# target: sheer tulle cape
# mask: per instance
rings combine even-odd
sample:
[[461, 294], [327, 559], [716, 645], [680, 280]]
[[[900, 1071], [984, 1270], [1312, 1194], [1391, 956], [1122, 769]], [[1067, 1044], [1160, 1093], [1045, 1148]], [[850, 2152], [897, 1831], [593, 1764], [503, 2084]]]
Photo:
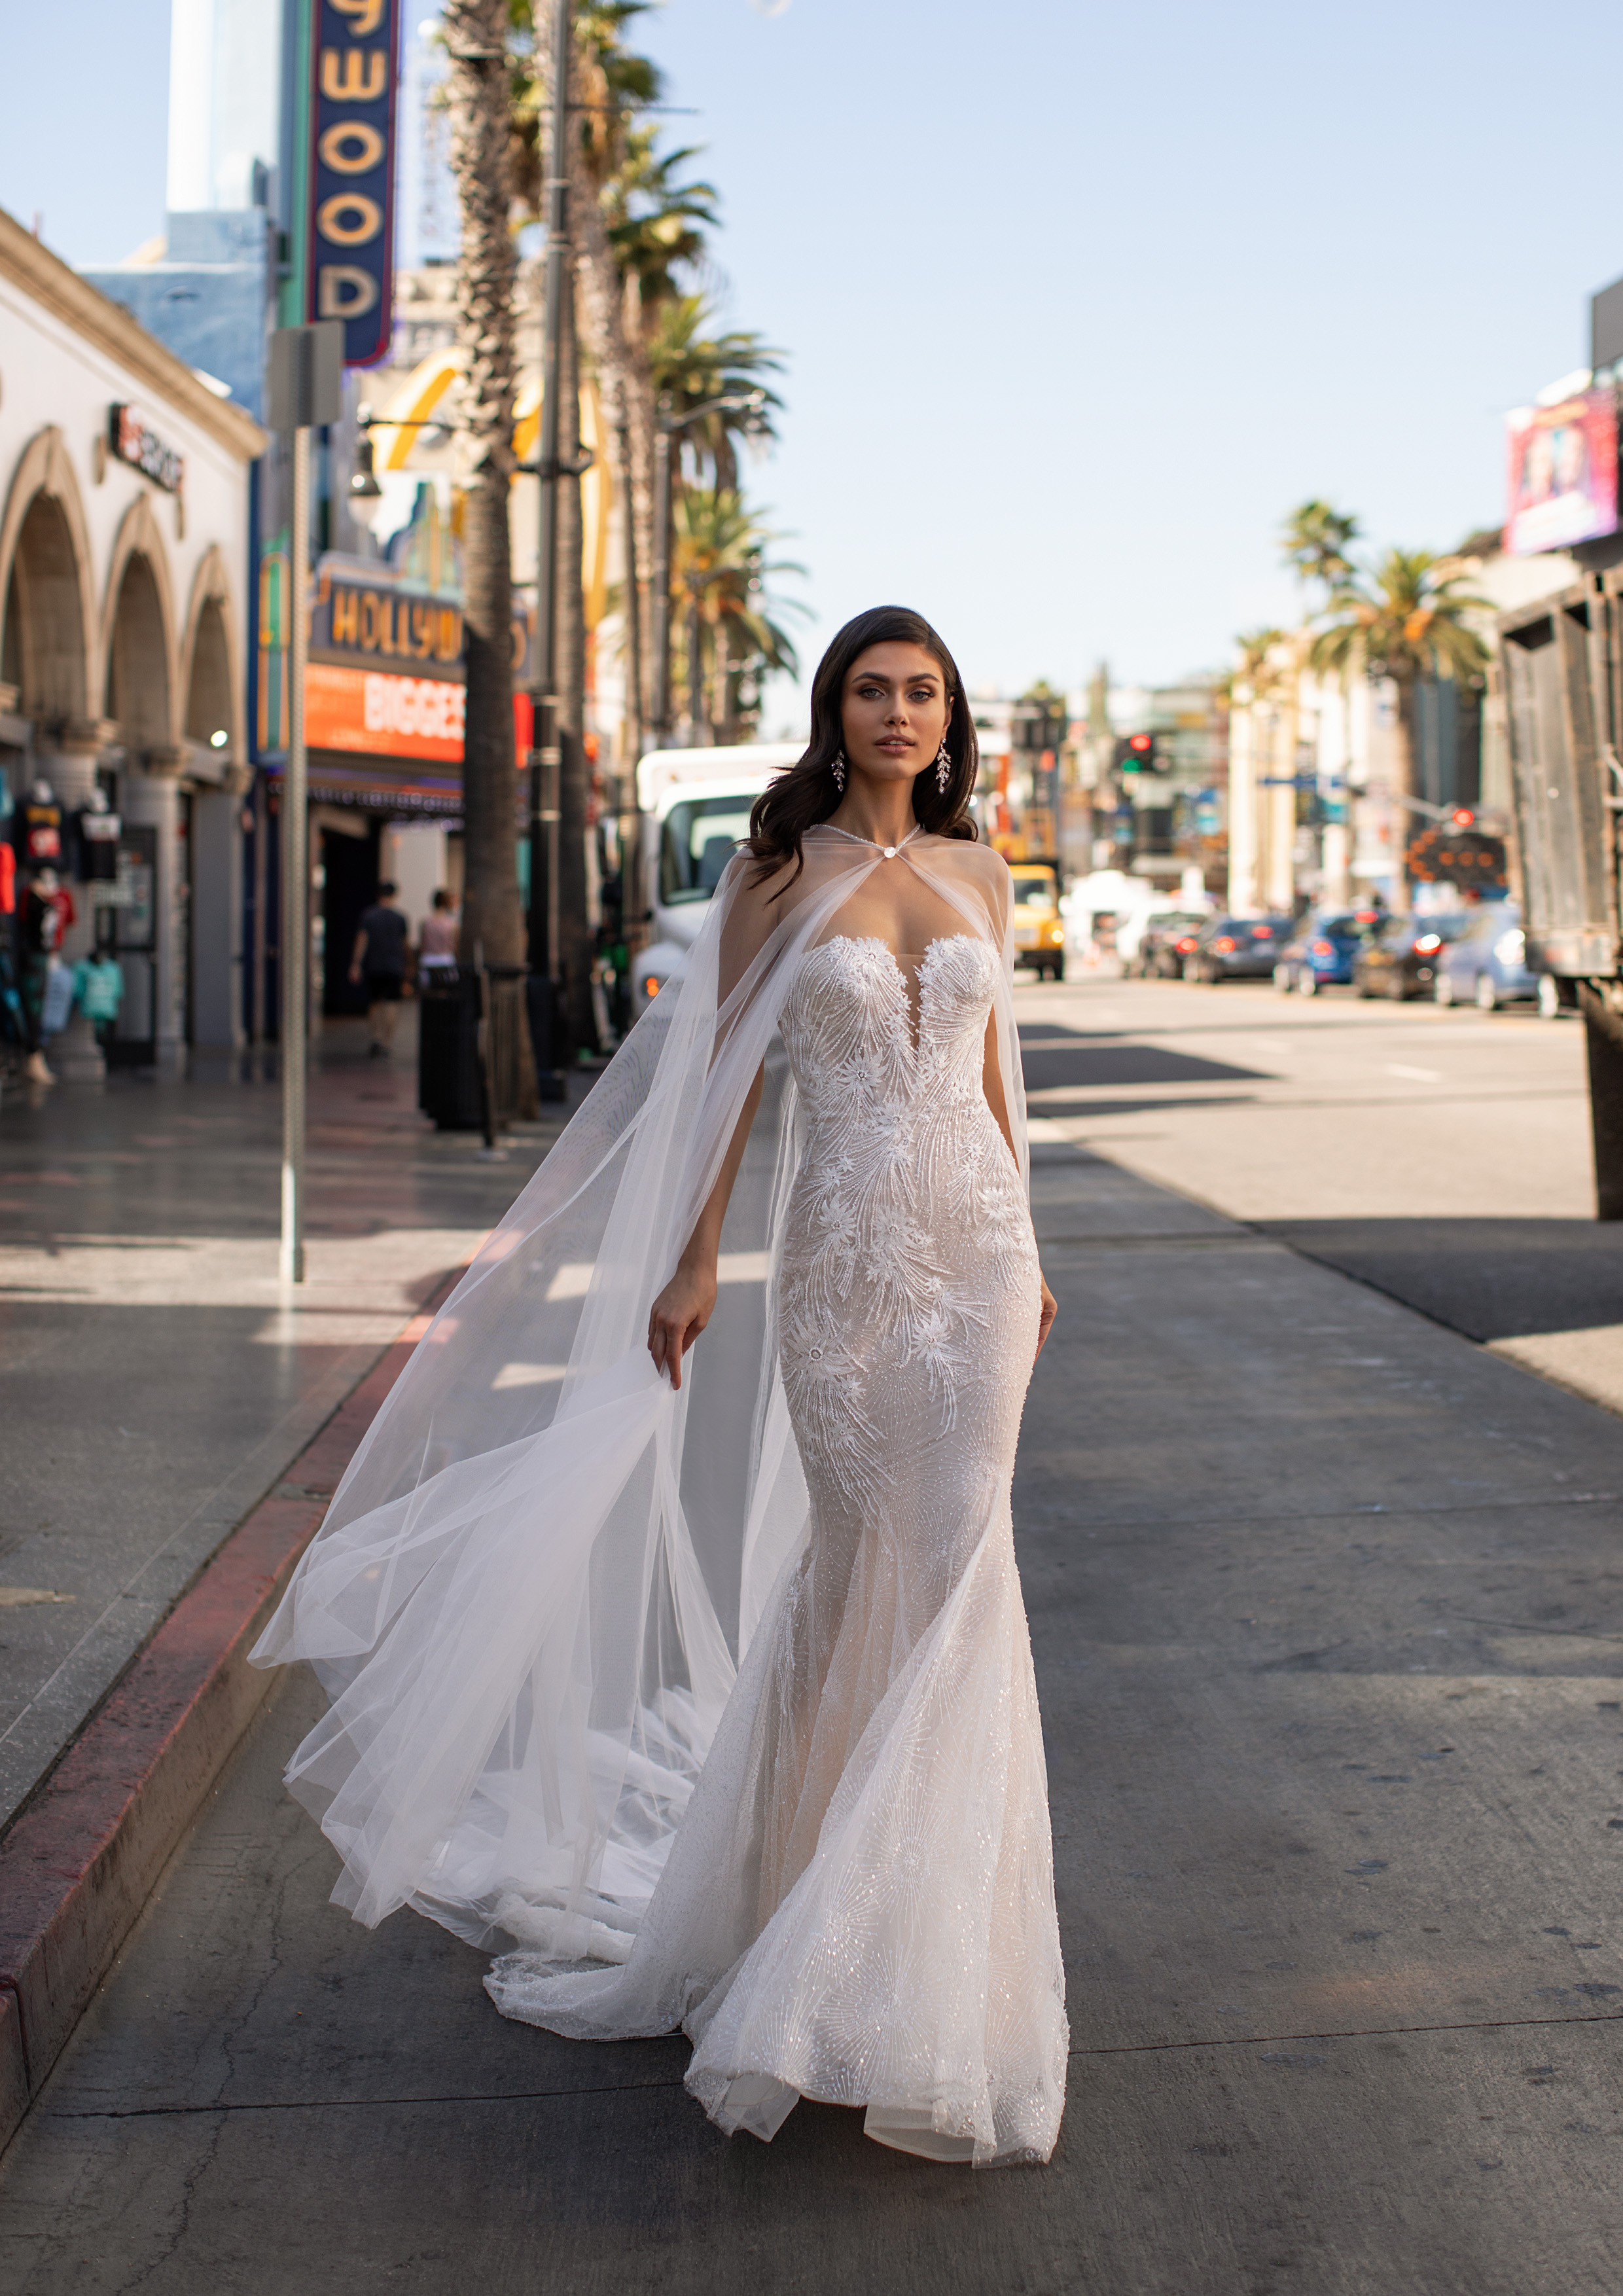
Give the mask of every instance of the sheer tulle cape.
[[[361, 1446], [253, 1659], [260, 1665], [309, 1660], [332, 1702], [287, 1773], [344, 1860], [334, 1898], [368, 1925], [408, 1904], [478, 1946], [528, 1948], [551, 1960], [625, 1961], [774, 1585], [806, 1541], [808, 1505], [777, 1369], [773, 1311], [775, 1242], [798, 1154], [795, 1097], [775, 1040], [781, 1005], [806, 949], [839, 931], [840, 913], [875, 867], [909, 867], [943, 904], [941, 930], [984, 937], [1003, 957], [994, 1017], [999, 1069], [1023, 1173], [1027, 1136], [1012, 1004], [1012, 952], [1006, 867], [983, 846], [915, 835], [893, 858], [824, 828], [807, 834], [803, 874], [768, 907], [749, 889], [754, 865], [736, 858], [719, 885], [684, 977], [651, 1006], [430, 1327]], [[649, 1307], [675, 1268], [763, 1064], [766, 1086], [723, 1236], [719, 1308], [674, 1393], [645, 1352]]]

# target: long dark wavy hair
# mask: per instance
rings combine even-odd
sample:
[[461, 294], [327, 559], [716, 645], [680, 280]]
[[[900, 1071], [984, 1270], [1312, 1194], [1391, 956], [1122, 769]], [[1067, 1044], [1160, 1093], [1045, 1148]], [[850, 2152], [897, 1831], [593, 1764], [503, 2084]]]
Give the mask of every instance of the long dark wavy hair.
[[845, 679], [857, 659], [870, 647], [887, 643], [910, 644], [930, 654], [939, 666], [951, 708], [945, 739], [952, 767], [944, 790], [939, 787], [935, 758], [915, 776], [912, 794], [914, 816], [929, 833], [971, 841], [979, 833], [967, 808], [980, 773], [978, 745], [972, 718], [955, 663], [942, 639], [922, 615], [902, 606], [879, 606], [858, 615], [837, 632], [818, 665], [812, 685], [810, 743], [799, 761], [775, 778], [752, 808], [748, 849], [761, 866], [755, 882], [760, 883], [792, 857], [797, 866], [783, 889], [795, 881], [804, 865], [802, 840], [807, 830], [830, 818], [841, 800], [831, 767], [843, 743], [841, 705]]

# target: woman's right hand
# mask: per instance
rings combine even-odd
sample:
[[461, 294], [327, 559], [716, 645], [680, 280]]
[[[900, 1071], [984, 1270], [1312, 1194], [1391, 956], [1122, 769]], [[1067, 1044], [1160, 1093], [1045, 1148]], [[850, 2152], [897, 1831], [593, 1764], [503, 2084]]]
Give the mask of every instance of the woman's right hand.
[[652, 1307], [647, 1345], [656, 1368], [668, 1374], [674, 1390], [680, 1390], [682, 1357], [710, 1320], [717, 1298], [717, 1280], [714, 1259], [696, 1267], [683, 1263]]

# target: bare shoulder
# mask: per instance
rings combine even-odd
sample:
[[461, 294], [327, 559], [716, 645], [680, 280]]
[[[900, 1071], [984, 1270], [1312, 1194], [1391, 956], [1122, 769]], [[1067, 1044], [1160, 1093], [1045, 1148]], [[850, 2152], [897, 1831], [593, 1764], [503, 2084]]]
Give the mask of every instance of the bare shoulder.
[[720, 951], [719, 994], [725, 1000], [766, 944], [780, 919], [781, 908], [774, 906], [775, 896], [781, 892], [793, 874], [791, 863], [776, 867], [763, 876], [758, 860], [746, 849], [734, 855], [717, 889], [716, 899], [723, 906]]
[[989, 844], [979, 840], [936, 840], [938, 851], [950, 854], [954, 864], [966, 878], [988, 894], [1002, 898], [1011, 882], [1009, 866], [1003, 855]]
[[777, 912], [774, 905], [796, 875], [793, 859], [766, 867], [747, 848], [741, 848], [731, 858], [717, 889], [717, 895], [725, 894], [733, 917], [757, 923], [771, 919], [775, 923]]

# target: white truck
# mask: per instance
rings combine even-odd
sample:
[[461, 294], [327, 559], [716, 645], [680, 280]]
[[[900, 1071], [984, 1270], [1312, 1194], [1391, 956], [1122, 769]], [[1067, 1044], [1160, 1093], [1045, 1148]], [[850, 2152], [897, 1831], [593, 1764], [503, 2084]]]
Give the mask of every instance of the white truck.
[[681, 975], [690, 949], [704, 922], [709, 898], [739, 840], [748, 834], [750, 808], [769, 782], [804, 754], [803, 743], [766, 743], [651, 751], [641, 758], [636, 769], [637, 800], [642, 812], [639, 873], [652, 939], [632, 963], [633, 1013], [639, 1015], [660, 989]]

